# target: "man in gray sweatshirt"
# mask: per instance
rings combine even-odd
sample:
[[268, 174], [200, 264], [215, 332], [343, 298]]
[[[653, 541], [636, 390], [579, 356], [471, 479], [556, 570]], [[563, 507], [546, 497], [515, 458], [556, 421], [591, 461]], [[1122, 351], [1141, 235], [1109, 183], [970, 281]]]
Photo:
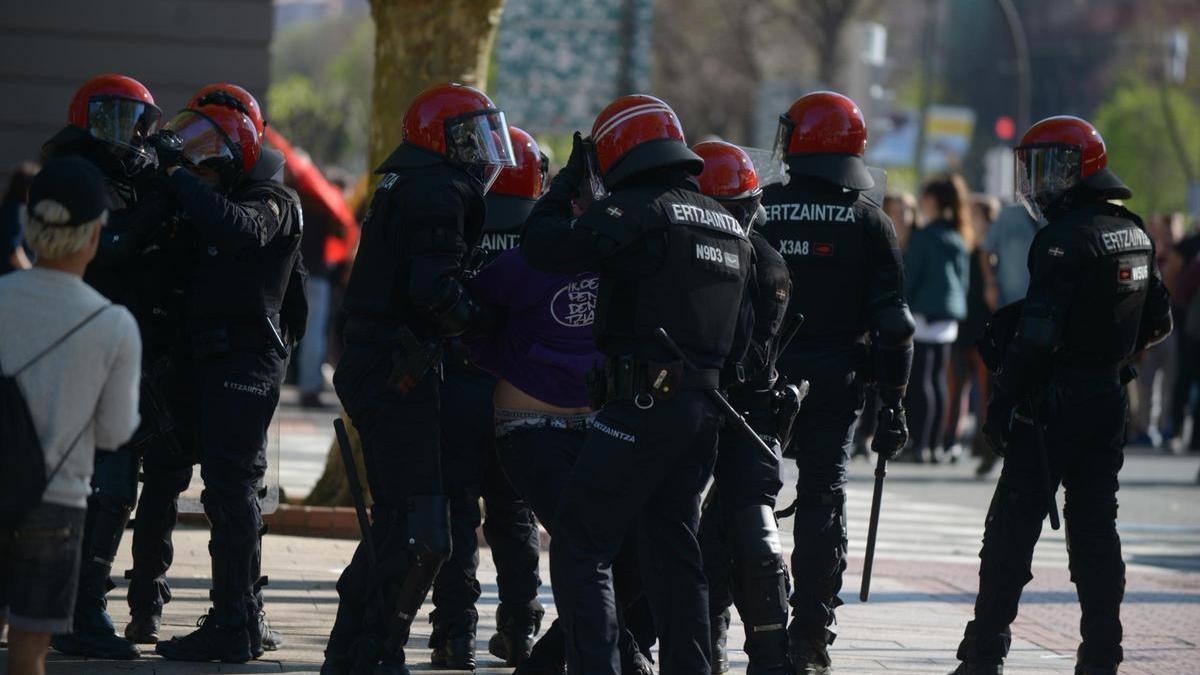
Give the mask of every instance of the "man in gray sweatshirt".
[[100, 172], [85, 159], [70, 157], [50, 161], [32, 183], [23, 217], [28, 242], [38, 256], [34, 269], [0, 277], [0, 371], [15, 378], [29, 409], [44, 454], [48, 482], [40, 504], [32, 508], [15, 528], [0, 531], [0, 628], [9, 623], [8, 672], [12, 675], [41, 674], [44, 670], [44, 659], [51, 633], [70, 632], [80, 561], [81, 538], [96, 448], [116, 448], [126, 442], [137, 428], [141, 343], [135, 320], [127, 310], [111, 303], [82, 281], [82, 273], [95, 254], [100, 232], [108, 216], [108, 199]]

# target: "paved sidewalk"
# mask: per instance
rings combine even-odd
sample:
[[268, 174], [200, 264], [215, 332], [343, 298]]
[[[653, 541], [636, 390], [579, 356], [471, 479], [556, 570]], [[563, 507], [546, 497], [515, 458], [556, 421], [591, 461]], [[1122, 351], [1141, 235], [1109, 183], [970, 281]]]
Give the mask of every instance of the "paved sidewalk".
[[[956, 665], [952, 654], [970, 612], [977, 571], [960, 544], [947, 544], [921, 554], [906, 547], [907, 531], [937, 531], [919, 520], [933, 506], [898, 495], [889, 500], [870, 604], [857, 603], [864, 526], [869, 494], [857, 488], [851, 490], [852, 559], [843, 594], [848, 603], [840, 612], [841, 634], [833, 650], [838, 673], [900, 672], [930, 674], [947, 673]], [[336, 607], [334, 584], [353, 547], [354, 542], [267, 535], [264, 562], [271, 581], [266, 591], [271, 624], [285, 636], [284, 648], [264, 660], [243, 665], [170, 663], [151, 655], [134, 662], [80, 661], [52, 655], [49, 674], [314, 672], [319, 668], [324, 641]], [[1130, 570], [1125, 611], [1127, 660], [1122, 673], [1195, 674], [1200, 658], [1200, 573], [1163, 570], [1135, 565]], [[1008, 673], [1072, 673], [1078, 618], [1076, 599], [1060, 557], [1061, 535], [1045, 537], [1018, 622]], [[186, 529], [179, 532], [176, 563], [171, 575], [177, 599], [167, 607], [165, 634], [184, 634], [206, 607], [208, 564], [205, 530]], [[508, 672], [486, 653], [486, 642], [494, 630], [495, 572], [485, 551], [481, 572], [483, 591], [479, 639], [480, 673]], [[410, 658], [415, 670], [428, 671], [428, 651], [423, 649], [429, 628], [423, 617], [415, 628]], [[939, 506], [937, 521], [965, 530], [969, 520], [982, 524], [981, 514], [966, 506], [948, 514]], [[126, 619], [123, 585], [110, 595], [117, 621]], [[734, 672], [744, 672], [746, 662], [742, 652], [731, 653]], [[130, 560], [126, 543], [115, 568], [123, 570]], [[978, 540], [977, 531], [963, 532], [958, 541]], [[542, 601], [554, 613], [547, 585]], [[742, 645], [739, 626], [729, 645]]]

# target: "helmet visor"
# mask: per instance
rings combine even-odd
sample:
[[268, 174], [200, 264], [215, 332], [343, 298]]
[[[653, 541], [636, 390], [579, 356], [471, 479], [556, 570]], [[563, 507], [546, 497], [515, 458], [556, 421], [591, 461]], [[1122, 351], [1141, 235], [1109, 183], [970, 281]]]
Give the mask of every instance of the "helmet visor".
[[194, 166], [211, 168], [220, 171], [224, 171], [237, 164], [237, 154], [225, 133], [205, 115], [191, 110], [183, 110], [163, 127], [177, 134], [182, 144], [181, 153], [186, 162]]
[[156, 130], [161, 117], [161, 111], [153, 105], [138, 100], [109, 96], [93, 97], [89, 102], [88, 113], [88, 130], [91, 136], [100, 140], [141, 150], [147, 138]]
[[1075, 146], [1056, 145], [1018, 147], [1015, 151], [1014, 175], [1015, 197], [1035, 220], [1042, 220], [1047, 207], [1082, 181], [1081, 149]]
[[[787, 115], [780, 115], [776, 134], [766, 166], [771, 167], [779, 167], [782, 174], [786, 176], [786, 171], [782, 167], [786, 166], [789, 144], [795, 125]], [[763, 181], [763, 171], [759, 169], [761, 184]], [[756, 170], [759, 165], [756, 161]], [[777, 182], [786, 182], [786, 180]]]
[[504, 167], [515, 167], [516, 161], [504, 113], [496, 110], [486, 110], [481, 112], [451, 119], [445, 123], [447, 155], [450, 161], [460, 166], [481, 181], [485, 194]]

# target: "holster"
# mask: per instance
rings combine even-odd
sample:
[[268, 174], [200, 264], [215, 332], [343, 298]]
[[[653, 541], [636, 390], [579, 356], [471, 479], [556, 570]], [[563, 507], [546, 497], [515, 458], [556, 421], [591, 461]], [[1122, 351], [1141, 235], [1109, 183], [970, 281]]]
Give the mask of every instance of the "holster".
[[441, 340], [420, 340], [409, 328], [401, 327], [398, 331], [398, 342], [392, 353], [392, 367], [387, 379], [389, 386], [402, 395], [410, 393], [427, 374], [440, 363], [443, 353], [443, 346]]
[[595, 368], [588, 374], [589, 397], [596, 409], [611, 401], [632, 399], [640, 403], [672, 399], [681, 389], [715, 389], [719, 386], [720, 371], [715, 369], [687, 370], [682, 360], [665, 362], [643, 359], [631, 356], [616, 356], [607, 360], [603, 369]]

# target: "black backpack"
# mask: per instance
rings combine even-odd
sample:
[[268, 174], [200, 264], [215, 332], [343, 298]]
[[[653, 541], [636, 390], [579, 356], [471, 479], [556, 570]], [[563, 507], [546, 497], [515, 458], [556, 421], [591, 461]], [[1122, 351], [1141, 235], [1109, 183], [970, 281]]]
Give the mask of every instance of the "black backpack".
[[26, 400], [17, 382], [17, 377], [60, 345], [109, 306], [105, 305], [88, 316], [15, 371], [5, 374], [0, 364], [0, 438], [4, 439], [0, 447], [0, 533], [10, 532], [18, 526], [28, 512], [40, 503], [46, 487], [68, 458], [91, 422], [84, 425], [53, 469], [47, 474], [44, 453]]

